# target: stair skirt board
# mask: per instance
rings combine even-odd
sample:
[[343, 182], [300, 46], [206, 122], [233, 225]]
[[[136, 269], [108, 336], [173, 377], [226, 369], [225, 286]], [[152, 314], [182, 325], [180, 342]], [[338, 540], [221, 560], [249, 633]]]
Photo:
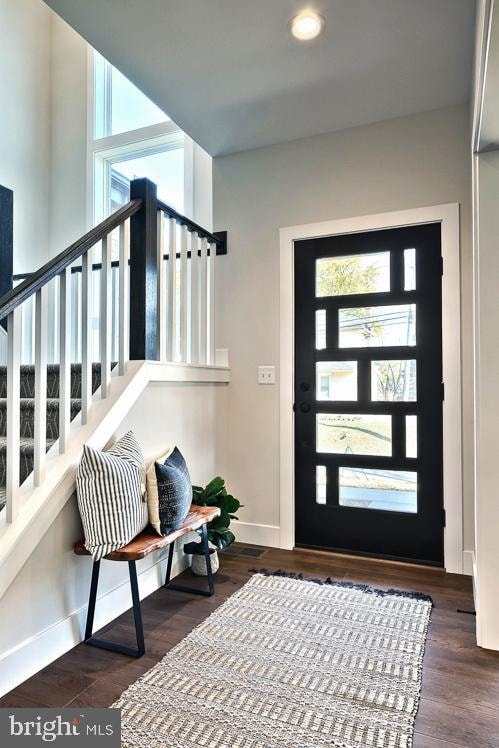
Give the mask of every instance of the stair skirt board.
[[[35, 367], [31, 365], [23, 365], [20, 371], [20, 391], [21, 395], [20, 408], [20, 483], [22, 484], [33, 471], [34, 459], [34, 449]], [[47, 452], [59, 437], [59, 365], [47, 365]], [[5, 506], [6, 500], [7, 445], [7, 370], [6, 366], [0, 366], [0, 511]], [[71, 421], [81, 412], [81, 364], [71, 364]], [[101, 365], [95, 362], [92, 366], [92, 389], [93, 393], [100, 387]]]

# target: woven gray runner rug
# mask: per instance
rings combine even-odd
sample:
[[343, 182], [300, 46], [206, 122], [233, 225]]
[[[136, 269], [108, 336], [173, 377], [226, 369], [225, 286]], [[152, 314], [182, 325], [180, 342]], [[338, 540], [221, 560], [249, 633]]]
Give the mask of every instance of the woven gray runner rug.
[[420, 698], [422, 662], [432, 599], [418, 593], [386, 592], [348, 583], [306, 581], [284, 573], [270, 574], [256, 574], [125, 692], [113, 706], [122, 708], [122, 746], [129, 748], [276, 748], [409, 748], [412, 744], [413, 726]]

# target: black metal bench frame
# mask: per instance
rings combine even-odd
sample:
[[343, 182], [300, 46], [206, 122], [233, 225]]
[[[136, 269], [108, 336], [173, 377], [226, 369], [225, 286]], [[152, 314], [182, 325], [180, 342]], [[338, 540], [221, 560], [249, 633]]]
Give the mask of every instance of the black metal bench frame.
[[[92, 636], [101, 560], [93, 562], [89, 599], [85, 631], [84, 642], [89, 645], [137, 658], [143, 657], [145, 650], [145, 646], [142, 617], [136, 566], [136, 560], [128, 560], [129, 571], [137, 645], [136, 649]], [[208, 590], [177, 584], [171, 581], [171, 573], [175, 543], [175, 539], [168, 545], [169, 550], [164, 588], [187, 593], [209, 597], [215, 593], [214, 577], [211, 565], [211, 558], [207, 534], [207, 523], [201, 526], [201, 541], [207, 569]]]

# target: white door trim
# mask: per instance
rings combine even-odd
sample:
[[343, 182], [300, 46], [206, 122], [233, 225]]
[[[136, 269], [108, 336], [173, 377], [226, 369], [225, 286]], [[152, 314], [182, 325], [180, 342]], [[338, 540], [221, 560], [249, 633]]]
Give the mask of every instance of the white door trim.
[[446, 512], [446, 525], [444, 537], [444, 565], [448, 572], [461, 574], [463, 570], [463, 522], [461, 345], [459, 203], [433, 206], [280, 228], [280, 547], [292, 549], [295, 541], [294, 518], [294, 418], [292, 409], [294, 398], [294, 278], [293, 245], [296, 240], [434, 222], [442, 224], [442, 251], [444, 267], [442, 298], [443, 352], [443, 373], [445, 385], [445, 398], [443, 408], [444, 505]]

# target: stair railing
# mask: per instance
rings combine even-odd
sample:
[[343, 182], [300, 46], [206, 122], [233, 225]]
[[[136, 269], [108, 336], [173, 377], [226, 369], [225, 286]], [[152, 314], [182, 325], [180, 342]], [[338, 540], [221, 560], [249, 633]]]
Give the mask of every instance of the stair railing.
[[33, 486], [40, 486], [44, 479], [47, 446], [46, 429], [48, 351], [52, 340], [52, 359], [59, 365], [59, 451], [62, 455], [68, 449], [71, 427], [71, 364], [81, 365], [81, 424], [87, 422], [93, 394], [93, 364], [100, 364], [100, 393], [102, 398], [108, 397], [113, 362], [117, 362], [117, 375], [124, 375], [128, 359], [151, 360], [201, 365], [215, 365], [215, 338], [214, 323], [216, 254], [226, 254], [226, 234], [209, 232], [157, 199], [156, 185], [145, 178], [131, 181], [131, 200], [0, 299], [0, 320], [7, 320], [7, 442], [6, 521], [13, 522], [19, 511], [20, 491], [20, 377], [23, 347], [31, 350], [35, 374], [34, 454]]

